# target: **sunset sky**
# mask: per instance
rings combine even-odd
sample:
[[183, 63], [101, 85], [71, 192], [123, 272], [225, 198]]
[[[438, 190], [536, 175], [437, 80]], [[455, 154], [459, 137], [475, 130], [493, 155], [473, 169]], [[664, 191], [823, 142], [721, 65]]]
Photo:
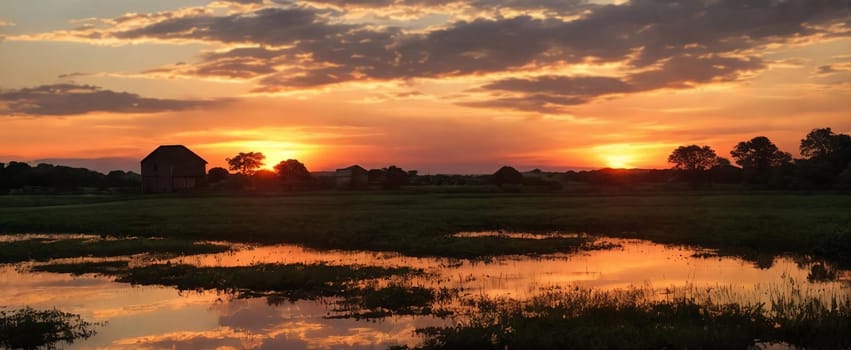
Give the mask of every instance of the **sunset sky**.
[[300, 159], [311, 170], [326, 170], [357, 164], [370, 168], [396, 165], [426, 173], [491, 173], [502, 165], [550, 170], [610, 167], [668, 167], [666, 156], [679, 145], [709, 145], [724, 157], [736, 143], [762, 134], [797, 157], [799, 141], [814, 127], [832, 127], [835, 132], [851, 133], [851, 0], [646, 0], [624, 1], [545, 0], [294, 0], [175, 1], [171, 0], [14, 0], [0, 2], [0, 161], [46, 161], [94, 168], [136, 170], [140, 159], [161, 144], [184, 144], [206, 159], [209, 167], [225, 165], [224, 158], [239, 152], [263, 151], [269, 166], [288, 158]]

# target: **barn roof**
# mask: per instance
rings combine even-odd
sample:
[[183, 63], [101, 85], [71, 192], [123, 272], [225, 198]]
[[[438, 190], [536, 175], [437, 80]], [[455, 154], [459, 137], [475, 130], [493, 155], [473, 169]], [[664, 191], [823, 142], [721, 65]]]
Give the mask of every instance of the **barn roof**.
[[142, 164], [155, 157], [160, 158], [164, 158], [173, 161], [183, 163], [198, 161], [202, 162], [206, 164], [208, 162], [183, 145], [161, 145], [152, 152], [141, 161]]
[[335, 170], [340, 171], [346, 171], [344, 170], [359, 171], [365, 172], [368, 171], [364, 168], [358, 165], [353, 165], [345, 168], [337, 169]]

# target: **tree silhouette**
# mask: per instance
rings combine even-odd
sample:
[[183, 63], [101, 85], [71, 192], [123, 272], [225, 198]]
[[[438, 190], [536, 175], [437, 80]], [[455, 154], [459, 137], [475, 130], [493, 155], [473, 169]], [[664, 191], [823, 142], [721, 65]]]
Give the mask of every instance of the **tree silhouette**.
[[307, 169], [304, 164], [294, 159], [289, 159], [281, 162], [274, 166], [275, 171], [281, 179], [286, 183], [298, 183], [308, 181], [312, 179], [310, 172]]
[[746, 179], [755, 182], [766, 183], [770, 178], [772, 169], [781, 167], [790, 164], [792, 158], [791, 154], [782, 151], [766, 137], [762, 136], [758, 136], [748, 141], [739, 142], [731, 152], [732, 157], [736, 160], [736, 163], [743, 167]]
[[851, 161], [851, 136], [844, 134], [836, 134], [829, 128], [814, 129], [801, 141], [800, 150], [802, 155], [810, 159], [825, 162], [829, 164], [834, 175], [842, 172]]
[[847, 152], [851, 152], [851, 136], [844, 134], [836, 134], [828, 127], [826, 128], [814, 129], [807, 134], [806, 138], [801, 140], [800, 151], [803, 156], [809, 158], [830, 158], [839, 155], [843, 155], [847, 156]]
[[836, 134], [829, 128], [814, 129], [801, 141], [800, 150], [805, 159], [796, 160], [797, 169], [796, 170], [798, 177], [804, 185], [812, 185], [825, 188], [833, 185], [836, 181], [839, 174], [843, 172], [851, 161], [851, 136], [843, 134]]
[[241, 152], [232, 158], [226, 158], [230, 170], [236, 171], [244, 175], [251, 175], [258, 169], [264, 165], [265, 156], [260, 152], [251, 152], [245, 153]]
[[668, 162], [674, 164], [674, 168], [677, 169], [695, 172], [703, 171], [709, 169], [717, 163], [717, 156], [714, 150], [713, 150], [708, 146], [688, 145], [690, 146], [681, 146], [674, 150], [668, 159]]
[[762, 136], [758, 136], [748, 141], [739, 142], [731, 152], [732, 157], [736, 160], [736, 163], [745, 168], [767, 169], [773, 167], [778, 167], [791, 162], [791, 154], [782, 151], [766, 137]]
[[718, 158], [714, 150], [707, 146], [690, 145], [688, 146], [681, 146], [675, 149], [669, 157], [668, 162], [674, 164], [674, 169], [683, 170], [687, 178], [692, 187], [697, 187], [702, 180], [707, 170], [718, 164]]
[[208, 182], [213, 183], [220, 182], [226, 179], [230, 174], [227, 169], [220, 167], [213, 167], [208, 172]]

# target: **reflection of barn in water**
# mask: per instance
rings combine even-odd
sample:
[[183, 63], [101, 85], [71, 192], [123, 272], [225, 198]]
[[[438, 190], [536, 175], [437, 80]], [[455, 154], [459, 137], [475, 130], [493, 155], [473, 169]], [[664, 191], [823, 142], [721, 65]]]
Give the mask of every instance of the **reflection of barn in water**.
[[146, 193], [170, 192], [191, 190], [206, 185], [206, 161], [183, 145], [164, 145], [158, 147], [141, 161], [142, 191]]

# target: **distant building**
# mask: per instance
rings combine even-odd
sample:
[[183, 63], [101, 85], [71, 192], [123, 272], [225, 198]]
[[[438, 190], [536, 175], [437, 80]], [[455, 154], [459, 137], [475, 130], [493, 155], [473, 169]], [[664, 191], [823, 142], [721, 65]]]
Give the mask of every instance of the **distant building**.
[[201, 187], [206, 184], [206, 161], [183, 145], [161, 145], [141, 161], [142, 189], [143, 193], [155, 193], [185, 191]]
[[499, 186], [504, 189], [509, 190], [513, 190], [518, 189], [522, 187], [523, 179], [523, 175], [518, 171], [514, 168], [509, 166], [503, 166], [491, 176], [491, 180], [495, 185]]
[[315, 171], [310, 174], [315, 178], [318, 183], [318, 187], [324, 189], [330, 189], [336, 187], [336, 171]]
[[368, 171], [358, 165], [354, 165], [349, 167], [336, 170], [336, 187], [339, 189], [357, 189], [366, 188], [368, 185]]

